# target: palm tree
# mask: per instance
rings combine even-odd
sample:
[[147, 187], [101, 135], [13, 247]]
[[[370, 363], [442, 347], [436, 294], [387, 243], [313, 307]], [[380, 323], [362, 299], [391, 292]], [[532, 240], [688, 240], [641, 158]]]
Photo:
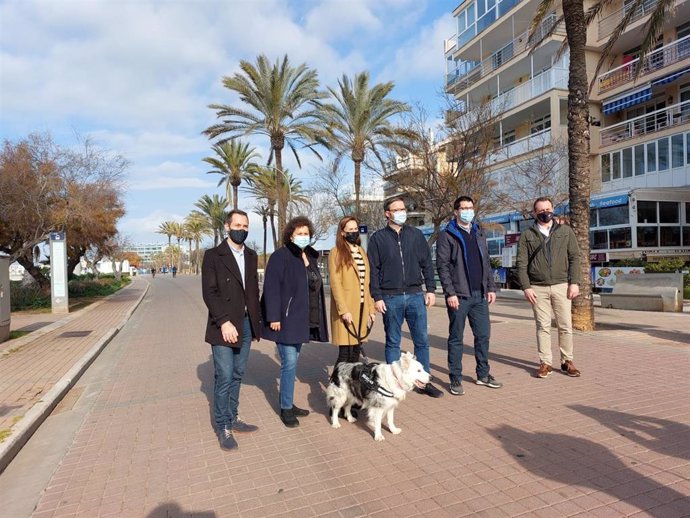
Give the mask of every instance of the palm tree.
[[239, 140], [233, 140], [214, 145], [213, 149], [217, 156], [205, 158], [202, 160], [215, 168], [206, 174], [221, 174], [222, 177], [217, 186], [226, 183], [226, 192], [228, 200], [232, 200], [233, 208], [238, 209], [238, 189], [243, 179], [249, 175], [251, 170], [257, 167], [256, 163], [252, 162], [252, 158], [258, 158], [261, 156], [250, 145]]
[[172, 266], [173, 261], [172, 254], [172, 249], [171, 240], [172, 236], [176, 234], [176, 228], [177, 222], [168, 220], [161, 223], [155, 233], [163, 234], [168, 237], [169, 265]]
[[383, 161], [380, 153], [382, 149], [399, 147], [399, 137], [409, 137], [409, 132], [395, 127], [390, 123], [393, 116], [409, 111], [409, 106], [405, 103], [387, 98], [394, 87], [394, 82], [382, 83], [369, 87], [369, 72], [361, 72], [351, 80], [345, 75], [339, 80], [337, 89], [329, 87], [328, 90], [336, 103], [324, 105], [324, 117], [328, 124], [330, 141], [336, 152], [334, 167], [336, 168], [343, 157], [348, 153], [354, 164], [355, 209], [358, 216], [360, 212], [361, 165], [366, 159], [368, 153], [373, 154], [382, 165]]
[[173, 234], [177, 241], [177, 246], [179, 250], [179, 256], [177, 262], [177, 267], [178, 271], [181, 271], [182, 252], [181, 243], [185, 236], [184, 227], [180, 222], [173, 222], [173, 228], [172, 226]]
[[227, 199], [214, 193], [214, 196], [204, 195], [194, 204], [199, 210], [193, 212], [200, 214], [207, 219], [209, 226], [213, 231], [214, 239], [214, 246], [217, 246], [221, 237], [224, 233], [224, 227], [226, 216], [226, 209], [228, 204]]
[[254, 208], [253, 212], [258, 215], [262, 218], [263, 232], [263, 267], [265, 268], [266, 263], [267, 251], [267, 224], [270, 213], [268, 205], [263, 204]]
[[[320, 91], [317, 72], [308, 68], [305, 63], [293, 68], [286, 55], [271, 66], [266, 56], [259, 55], [255, 65], [243, 59], [240, 63], [241, 71], [223, 79], [223, 85], [230, 90], [239, 94], [241, 100], [248, 105], [249, 110], [221, 104], [211, 104], [221, 122], [209, 127], [203, 133], [210, 138], [224, 137], [223, 141], [247, 134], [261, 134], [269, 136], [271, 151], [268, 162], [269, 166], [275, 156], [275, 166], [278, 171], [283, 171], [282, 152], [286, 144], [292, 151], [300, 168], [301, 162], [296, 148], [305, 146], [321, 158], [314, 146], [319, 143], [326, 145], [319, 112], [319, 101], [325, 97], [325, 93]], [[279, 231], [284, 228], [287, 212], [287, 200], [281, 195], [277, 198]], [[282, 184], [284, 178], [278, 174], [278, 182]]]
[[[212, 234], [212, 230], [206, 217], [197, 212], [192, 212], [186, 217], [184, 225], [186, 230], [191, 247], [192, 239], [195, 244], [195, 256], [194, 264], [195, 274], [199, 275], [199, 245], [204, 236]], [[190, 258], [192, 257], [190, 248]]]

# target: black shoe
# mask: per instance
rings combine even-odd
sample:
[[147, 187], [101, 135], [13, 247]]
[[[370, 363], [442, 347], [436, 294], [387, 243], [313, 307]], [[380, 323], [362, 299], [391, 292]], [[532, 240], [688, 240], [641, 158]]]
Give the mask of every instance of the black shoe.
[[235, 439], [233, 435], [233, 430], [225, 428], [218, 432], [218, 436], [219, 442], [221, 449], [228, 451], [234, 450], [238, 448], [238, 444]]
[[415, 389], [418, 393], [427, 395], [434, 398], [439, 398], [443, 396], [443, 392], [438, 389], [431, 383], [427, 383], [423, 389]]
[[236, 433], [250, 433], [254, 432], [258, 430], [258, 426], [246, 423], [238, 417], [232, 424], [232, 431]]
[[453, 380], [450, 384], [450, 393], [453, 395], [464, 395], [464, 389], [460, 380]]
[[309, 415], [311, 411], [304, 409], [302, 409], [294, 405], [293, 404], [292, 411], [296, 417], [305, 417]]
[[286, 409], [288, 410], [280, 409], [280, 418], [284, 425], [291, 428], [299, 426], [299, 422], [294, 413], [292, 409]]
[[499, 382], [491, 375], [487, 375], [486, 377], [481, 378], [477, 378], [476, 383], [478, 385], [486, 386], [492, 388], [496, 389], [500, 388], [504, 385]]

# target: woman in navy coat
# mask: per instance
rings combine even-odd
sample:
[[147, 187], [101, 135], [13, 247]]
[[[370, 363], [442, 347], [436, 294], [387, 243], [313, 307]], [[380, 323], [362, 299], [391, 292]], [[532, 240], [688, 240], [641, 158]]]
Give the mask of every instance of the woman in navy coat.
[[281, 359], [280, 396], [280, 418], [287, 427], [295, 427], [299, 425], [297, 418], [308, 415], [309, 411], [294, 406], [293, 399], [297, 364], [302, 344], [309, 341], [328, 342], [328, 337], [324, 289], [317, 262], [318, 252], [309, 245], [313, 231], [313, 225], [307, 217], [299, 216], [288, 221], [283, 233], [283, 246], [272, 254], [266, 267], [263, 292], [261, 300], [263, 323], [262, 337], [275, 342]]

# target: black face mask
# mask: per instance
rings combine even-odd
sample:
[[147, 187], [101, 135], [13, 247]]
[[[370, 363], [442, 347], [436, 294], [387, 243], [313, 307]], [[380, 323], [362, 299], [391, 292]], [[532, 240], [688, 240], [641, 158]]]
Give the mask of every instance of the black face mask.
[[353, 232], [345, 232], [344, 237], [347, 242], [352, 244], [356, 244], [358, 239], [359, 239], [359, 234], [358, 230]]
[[231, 229], [228, 233], [230, 239], [236, 244], [240, 245], [244, 243], [248, 236], [248, 231], [240, 229], [241, 230]]
[[536, 216], [538, 220], [539, 221], [543, 223], [547, 223], [551, 221], [552, 220], [554, 215], [553, 212], [543, 212], [536, 215]]

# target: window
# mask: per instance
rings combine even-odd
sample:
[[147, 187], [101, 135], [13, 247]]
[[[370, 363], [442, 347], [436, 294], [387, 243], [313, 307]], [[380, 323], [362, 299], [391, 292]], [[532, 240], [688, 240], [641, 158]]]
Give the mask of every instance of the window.
[[677, 31], [677, 39], [680, 39], [686, 36], [690, 35], [690, 22], [678, 26], [676, 29]]
[[679, 214], [679, 206], [677, 202], [659, 202], [659, 223], [680, 223]]
[[531, 134], [533, 134], [542, 131], [551, 127], [551, 118], [549, 114], [541, 118], [536, 119], [532, 122], [531, 127]]
[[628, 205], [621, 205], [623, 206], [609, 207], [599, 209], [599, 223], [602, 227], [606, 226], [623, 225], [629, 223], [629, 218]]
[[[656, 141], [647, 143], [647, 171], [648, 173], [657, 171], [656, 145]], [[688, 148], [690, 154], [690, 135], [689, 133]]]
[[534, 219], [528, 219], [526, 220], [520, 220], [518, 223], [518, 230], [519, 232], [523, 232], [531, 227], [534, 223]]
[[678, 226], [659, 226], [661, 240], [660, 245], [663, 246], [681, 246], [681, 228]]
[[[645, 146], [643, 144], [635, 146], [634, 151], [635, 175], [645, 175], [645, 161], [644, 150]], [[682, 147], [682, 141], [681, 143], [681, 149]]]
[[632, 244], [631, 233], [631, 229], [632, 228], [628, 227], [612, 229], [609, 230], [610, 249], [614, 249], [631, 248]]
[[612, 180], [621, 179], [621, 157], [620, 152], [615, 152], [611, 154], [612, 166]]
[[633, 176], [633, 167], [632, 152], [632, 148], [626, 148], [622, 150], [623, 176], [624, 178], [628, 178]]
[[[609, 154], [601, 155], [601, 176], [602, 182], [607, 182], [611, 180], [611, 157]], [[690, 147], [690, 134], [688, 134], [688, 142]]]
[[590, 228], [596, 227], [598, 226], [597, 217], [597, 209], [590, 209]]
[[663, 171], [668, 170], [669, 166], [669, 147], [668, 138], [664, 138], [657, 141], [658, 147], [658, 170]]
[[684, 151], [683, 134], [678, 134], [671, 137], [672, 159], [672, 167], [675, 168], [684, 167]]
[[683, 246], [690, 246], [690, 226], [683, 226], [682, 228], [682, 232]]
[[504, 240], [492, 239], [487, 241], [489, 255], [501, 255], [504, 245]]
[[659, 227], [655, 226], [641, 226], [637, 228], [637, 247], [659, 247], [658, 230]]
[[594, 231], [590, 231], [590, 244], [591, 248], [595, 250], [608, 249], [608, 230], [596, 230]]
[[656, 202], [652, 201], [638, 201], [637, 203], [638, 223], [657, 223], [657, 206]]

